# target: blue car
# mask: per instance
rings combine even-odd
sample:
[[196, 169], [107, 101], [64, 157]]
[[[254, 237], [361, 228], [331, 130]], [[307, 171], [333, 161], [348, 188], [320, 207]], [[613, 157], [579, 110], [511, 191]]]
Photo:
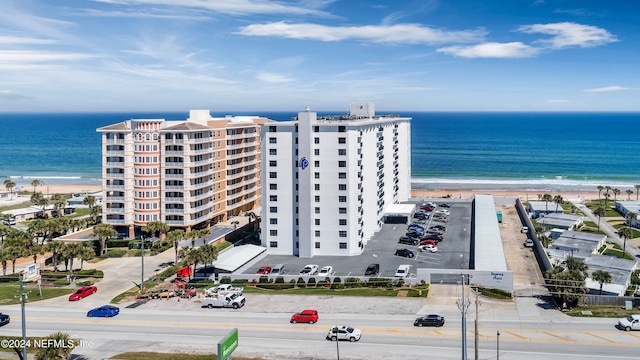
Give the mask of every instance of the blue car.
[[114, 306], [109, 305], [105, 305], [100, 307], [92, 309], [87, 312], [87, 317], [111, 317], [115, 316], [119, 314], [119, 308]]

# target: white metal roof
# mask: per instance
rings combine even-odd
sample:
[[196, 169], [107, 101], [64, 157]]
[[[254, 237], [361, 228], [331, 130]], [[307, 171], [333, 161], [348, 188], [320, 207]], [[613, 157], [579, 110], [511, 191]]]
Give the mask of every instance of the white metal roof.
[[248, 244], [234, 247], [220, 253], [217, 260], [212, 263], [216, 268], [232, 272], [236, 270], [267, 250], [264, 247]]
[[491, 195], [476, 195], [474, 202], [475, 219], [474, 223], [475, 237], [475, 270], [483, 270], [508, 271], [507, 266], [498, 222], [496, 213], [496, 209], [493, 196]]
[[385, 212], [386, 215], [397, 215], [401, 214], [404, 215], [411, 215], [415, 210], [416, 205], [414, 204], [393, 204], [389, 206], [388, 206]]

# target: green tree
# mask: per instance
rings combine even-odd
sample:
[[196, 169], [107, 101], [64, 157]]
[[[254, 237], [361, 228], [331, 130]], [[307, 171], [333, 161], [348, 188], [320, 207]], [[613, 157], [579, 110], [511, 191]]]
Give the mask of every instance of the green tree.
[[237, 227], [239, 223], [239, 222], [240, 221], [234, 220], [229, 223], [233, 225], [234, 225], [234, 230], [238, 228]]
[[96, 237], [99, 241], [99, 246], [98, 253], [100, 256], [104, 254], [106, 250], [106, 241], [113, 236], [117, 236], [117, 231], [109, 224], [102, 223], [93, 228], [94, 230], [90, 237]]
[[64, 214], [64, 210], [66, 201], [65, 197], [61, 194], [56, 193], [52, 195], [50, 199], [53, 205], [54, 210], [57, 212], [58, 216], [63, 216]]
[[78, 257], [81, 261], [81, 262], [80, 270], [82, 270], [84, 261], [87, 261], [92, 259], [95, 258], [95, 251], [92, 247], [84, 246], [82, 250], [78, 255]]
[[[67, 243], [65, 248], [63, 254], [65, 261], [65, 271], [69, 270], [73, 271], [73, 264], [75, 258], [79, 258], [80, 254], [84, 249], [83, 243], [75, 242], [70, 242], [72, 243]], [[68, 269], [67, 267], [68, 264]]]
[[5, 188], [9, 191], [10, 191], [10, 199], [13, 199], [13, 190], [16, 186], [16, 183], [14, 182], [10, 179], [5, 179], [3, 183], [4, 183]]
[[597, 186], [598, 192], [598, 200], [601, 205], [601, 194], [604, 189], [604, 186], [600, 185]]
[[40, 180], [36, 179], [34, 179], [31, 183], [31, 187], [32, 185], [34, 189], [33, 191], [34, 195], [36, 193], [36, 189], [38, 185], [39, 186], [43, 184]]
[[90, 213], [91, 223], [96, 225], [98, 216], [100, 215], [102, 211], [102, 207], [99, 205], [95, 205], [90, 208]]
[[46, 344], [51, 344], [51, 346], [47, 346], [39, 347], [35, 357], [36, 360], [65, 360], [70, 356], [76, 344], [69, 334], [61, 332], [56, 332], [44, 338], [51, 341]]
[[58, 261], [58, 257], [63, 253], [65, 246], [64, 242], [58, 241], [51, 241], [44, 246], [44, 250], [52, 253], [52, 258], [54, 269], [54, 271], [57, 271]]
[[166, 223], [159, 221], [151, 221], [141, 228], [142, 231], [147, 233], [151, 235], [151, 237], [155, 237], [156, 233], [160, 238], [164, 237], [162, 235], [167, 233], [170, 229], [170, 228]]
[[628, 226], [632, 226], [632, 224], [636, 219], [637, 221], [637, 213], [633, 212], [628, 212], [625, 217], [626, 223]]
[[16, 274], [15, 273], [15, 264], [17, 260], [18, 259], [23, 257], [26, 256], [25, 251], [24, 253], [24, 248], [20, 246], [7, 246], [3, 249], [4, 257], [5, 259], [11, 261], [12, 263], [12, 273]]
[[247, 216], [253, 224], [253, 230], [256, 232], [260, 233], [260, 227], [261, 217], [257, 215], [256, 214], [255, 212], [251, 211], [252, 212], [247, 212], [246, 211], [245, 216]]
[[552, 199], [552, 200], [556, 205], [556, 207], [555, 211], [557, 214], [558, 210], [558, 206], [562, 204], [563, 204], [564, 201], [562, 196], [560, 195], [555, 195]]
[[545, 202], [546, 213], [548, 213], [548, 202], [553, 201], [553, 198], [551, 194], [545, 193], [542, 197], [542, 201], [546, 201]]
[[597, 216], [598, 218], [598, 231], [600, 231], [600, 227], [599, 226], [601, 217], [605, 215], [606, 213], [606, 211], [604, 207], [600, 206], [593, 211], [593, 214]]
[[613, 188], [612, 191], [614, 195], [614, 202], [617, 201], [617, 195], [620, 195], [621, 191], [619, 189], [615, 188]]
[[96, 205], [97, 200], [95, 196], [91, 195], [87, 195], [83, 200], [83, 204], [87, 206], [89, 208], [91, 208]]
[[178, 250], [180, 241], [184, 240], [185, 238], [185, 234], [184, 230], [178, 229], [170, 231], [169, 231], [167, 235], [167, 239], [173, 246], [175, 254], [175, 262], [177, 265], [178, 261]]
[[626, 200], [630, 201], [630, 195], [633, 194], [634, 191], [630, 189], [627, 189], [626, 192], [628, 196], [628, 199]]
[[602, 295], [602, 291], [604, 283], [609, 283], [612, 281], [612, 277], [610, 273], [606, 271], [602, 270], [597, 270], [592, 273], [592, 279], [600, 284], [599, 294]]
[[623, 227], [619, 229], [618, 234], [619, 236], [623, 238], [623, 256], [626, 256], [626, 244], [627, 240], [633, 236], [633, 231], [628, 227]]

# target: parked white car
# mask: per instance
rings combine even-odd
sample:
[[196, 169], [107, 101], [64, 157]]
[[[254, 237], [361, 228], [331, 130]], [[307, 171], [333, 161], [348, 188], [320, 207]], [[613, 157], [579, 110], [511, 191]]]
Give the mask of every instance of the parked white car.
[[315, 275], [318, 271], [319, 266], [314, 264], [309, 264], [305, 266], [300, 273], [300, 275]]
[[428, 252], [435, 253], [438, 251], [438, 247], [432, 244], [425, 244], [427, 245], [422, 245], [418, 247], [419, 251], [424, 252]]
[[323, 276], [325, 277], [334, 275], [333, 274], [333, 270], [332, 266], [325, 266], [321, 268], [317, 275], [318, 276]]

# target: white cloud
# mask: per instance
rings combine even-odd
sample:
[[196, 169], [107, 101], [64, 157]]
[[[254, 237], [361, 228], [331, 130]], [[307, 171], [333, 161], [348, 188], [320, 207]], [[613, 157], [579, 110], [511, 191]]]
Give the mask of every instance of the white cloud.
[[33, 38], [26, 37], [8, 36], [0, 36], [0, 44], [5, 45], [18, 45], [18, 44], [22, 45], [47, 44], [52, 44], [56, 42], [52, 40]]
[[40, 51], [0, 50], [0, 70], [13, 69], [26, 69], [39, 68], [50, 65], [54, 65], [58, 62], [63, 61], [67, 62], [72, 61], [82, 60], [94, 57], [93, 55], [78, 53], [52, 52]]
[[552, 35], [552, 39], [539, 40], [535, 42], [544, 44], [556, 49], [573, 46], [584, 47], [592, 47], [618, 41], [615, 36], [610, 33], [606, 30], [599, 27], [567, 22], [560, 23], [524, 25], [516, 30], [527, 33]]
[[569, 103], [569, 100], [563, 99], [550, 99], [552, 100], [547, 100], [548, 103]]
[[264, 82], [271, 83], [281, 83], [290, 82], [294, 81], [294, 79], [288, 76], [280, 74], [267, 72], [263, 72], [256, 75], [257, 79]]
[[584, 89], [583, 92], [592, 93], [610, 92], [621, 91], [639, 91], [640, 89], [640, 88], [634, 88], [618, 86], [609, 86], [607, 87], [596, 88], [588, 89]]
[[105, 3], [121, 5], [158, 5], [202, 9], [224, 14], [235, 15], [264, 14], [283, 14], [329, 16], [329, 14], [316, 8], [324, 6], [333, 1], [306, 1], [299, 3], [299, 6], [286, 4], [285, 2], [279, 2], [268, 0], [237, 0], [229, 1], [225, 0], [219, 1], [193, 0], [96, 0], [94, 1]]
[[503, 43], [489, 42], [480, 44], [468, 46], [453, 46], [437, 49], [436, 51], [451, 55], [468, 58], [521, 58], [534, 56], [538, 53], [538, 49], [519, 42]]
[[355, 39], [368, 40], [379, 43], [429, 44], [456, 43], [466, 43], [482, 41], [486, 31], [481, 29], [458, 31], [450, 31], [431, 28], [415, 24], [380, 25], [358, 26], [339, 26], [335, 27], [308, 23], [292, 24], [282, 21], [272, 23], [248, 25], [237, 32], [242, 35], [253, 36], [271, 36], [296, 39], [308, 39], [328, 42]]

